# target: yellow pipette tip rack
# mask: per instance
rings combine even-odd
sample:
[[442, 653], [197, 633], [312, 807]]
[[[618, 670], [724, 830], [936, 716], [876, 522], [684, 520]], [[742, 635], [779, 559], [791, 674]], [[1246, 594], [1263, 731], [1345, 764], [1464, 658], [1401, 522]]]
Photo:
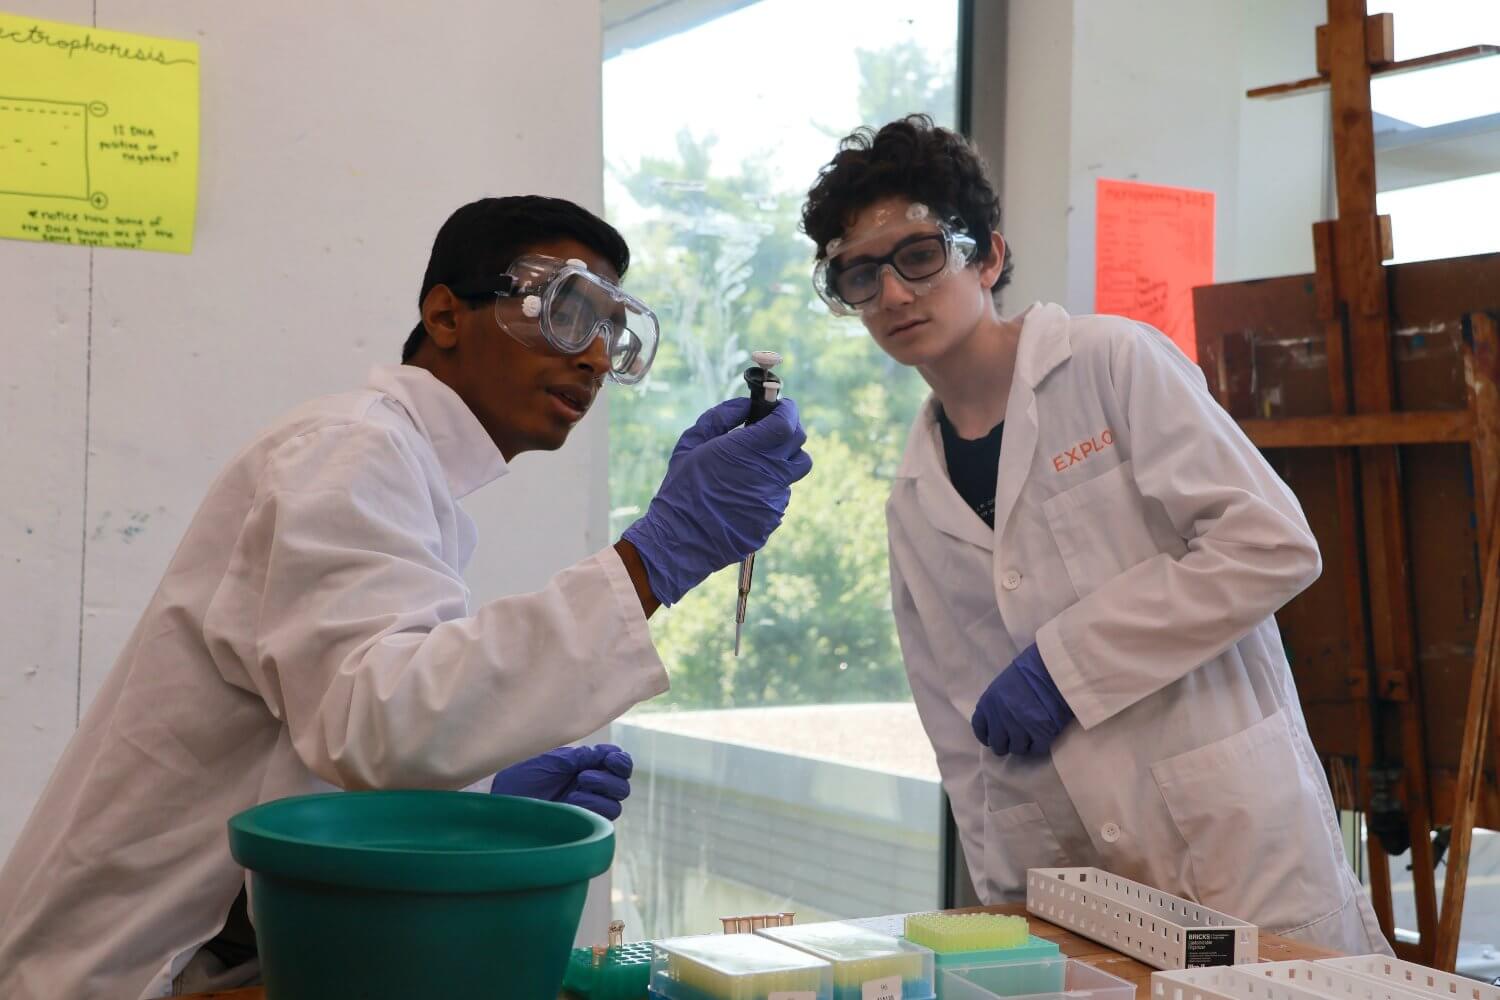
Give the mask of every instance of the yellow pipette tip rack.
[[1030, 940], [1029, 926], [1025, 917], [988, 914], [918, 914], [906, 916], [904, 935], [908, 941], [928, 947], [941, 954], [1009, 949], [1025, 946]]

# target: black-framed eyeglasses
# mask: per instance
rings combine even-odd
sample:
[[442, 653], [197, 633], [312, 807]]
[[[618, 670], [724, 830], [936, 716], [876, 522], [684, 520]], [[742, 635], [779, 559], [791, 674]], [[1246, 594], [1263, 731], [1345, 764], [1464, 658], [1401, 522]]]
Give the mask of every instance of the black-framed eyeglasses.
[[857, 255], [846, 261], [838, 260], [828, 261], [824, 271], [827, 295], [847, 307], [857, 307], [875, 299], [879, 292], [881, 270], [888, 265], [906, 282], [918, 282], [933, 278], [949, 266], [951, 252], [962, 252], [962, 248], [954, 245], [954, 239], [945, 232], [917, 233], [900, 241], [888, 253], [879, 256]]

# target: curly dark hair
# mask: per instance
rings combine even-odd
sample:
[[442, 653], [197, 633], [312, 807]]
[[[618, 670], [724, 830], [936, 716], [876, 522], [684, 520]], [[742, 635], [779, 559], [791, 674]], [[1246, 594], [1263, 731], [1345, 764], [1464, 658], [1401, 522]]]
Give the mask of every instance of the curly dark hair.
[[[978, 261], [987, 261], [992, 253], [991, 235], [1000, 225], [1000, 204], [982, 158], [962, 135], [938, 126], [926, 114], [913, 114], [878, 128], [862, 127], [844, 138], [835, 157], [821, 169], [802, 210], [802, 230], [815, 242], [817, 259], [823, 259], [830, 241], [839, 238], [860, 210], [886, 197], [897, 196], [927, 205], [942, 217], [958, 217], [979, 248]], [[1002, 271], [992, 291], [997, 301], [1001, 290], [1009, 283], [1014, 266], [1008, 242]]]

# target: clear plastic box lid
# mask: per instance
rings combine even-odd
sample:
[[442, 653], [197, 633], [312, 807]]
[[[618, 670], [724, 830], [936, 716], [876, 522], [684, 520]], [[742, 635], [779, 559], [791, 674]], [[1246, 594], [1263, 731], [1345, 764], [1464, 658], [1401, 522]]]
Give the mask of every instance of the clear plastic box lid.
[[848, 922], [831, 922], [796, 926], [767, 928], [756, 933], [810, 953], [833, 964], [835, 987], [844, 987], [899, 976], [905, 985], [903, 993], [908, 997], [931, 996], [935, 990], [934, 954], [931, 949]]
[[694, 936], [664, 940], [654, 946], [649, 988], [666, 1000], [766, 1000], [784, 995], [787, 1000], [832, 1000], [832, 965], [810, 954], [752, 934]]
[[963, 967], [941, 973], [943, 993], [946, 1000], [997, 1000], [1001, 998], [1027, 997], [1038, 1000], [1135, 1000], [1136, 985], [1077, 960], [1060, 958], [1033, 963]]

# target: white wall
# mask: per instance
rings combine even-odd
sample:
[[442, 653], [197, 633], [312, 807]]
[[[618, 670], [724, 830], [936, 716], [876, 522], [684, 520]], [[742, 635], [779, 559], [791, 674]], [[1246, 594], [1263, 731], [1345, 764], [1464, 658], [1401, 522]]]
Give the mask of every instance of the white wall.
[[[307, 396], [360, 386], [370, 365], [395, 361], [416, 316], [416, 299], [433, 234], [452, 208], [482, 195], [545, 192], [601, 209], [600, 15], [597, 0], [443, 0], [431, 4], [328, 2], [203, 3], [192, 0], [9, 0], [9, 13], [194, 40], [201, 45], [202, 158], [195, 250], [188, 256], [0, 242], [0, 415], [0, 636], [0, 856], [7, 852], [53, 765], [143, 607], [214, 473], [259, 427]], [[469, 503], [483, 535], [470, 578], [478, 599], [529, 588], [607, 541], [606, 415], [600, 406], [559, 454], [522, 457], [513, 473]]]
[[1007, 30], [1002, 209], [1002, 231], [1011, 242], [1016, 265], [1011, 284], [1003, 293], [1006, 310], [1015, 313], [1035, 301], [1068, 302], [1066, 279], [1069, 246], [1070, 178], [1072, 158], [1070, 127], [1074, 49], [1074, 3], [1070, 0], [1011, 0]]
[[[0, 855], [6, 852], [75, 726], [79, 670], [81, 549], [84, 521], [86, 377], [92, 253], [81, 249], [0, 242], [0, 415], [0, 635], [5, 637], [0, 653]], [[54, 19], [88, 20], [92, 0], [68, 0], [47, 5]], [[28, 13], [24, 3], [15, 12]]]
[[[1314, 271], [1312, 223], [1333, 215], [1328, 193], [1330, 181], [1330, 124], [1327, 92], [1285, 99], [1241, 101], [1237, 200], [1242, 207], [1229, 269], [1221, 269], [1218, 280], [1229, 281]], [[1314, 30], [1327, 19], [1325, 0], [1255, 0], [1241, 16], [1241, 90], [1304, 78], [1316, 74]]]
[[1215, 260], [1221, 266], [1232, 243], [1238, 214], [1235, 200], [1224, 196], [1237, 187], [1239, 89], [1237, 23], [1238, 0], [1077, 0], [1075, 11], [1072, 135], [1067, 289], [1069, 309], [1093, 312], [1095, 277], [1094, 243], [1096, 179], [1102, 177], [1217, 191], [1215, 219]]
[[1216, 196], [1215, 280], [1224, 282], [1311, 269], [1311, 224], [1323, 215], [1326, 98], [1305, 97], [1276, 102], [1250, 102], [1245, 89], [1313, 74], [1313, 28], [1323, 20], [1323, 0], [1011, 0], [1009, 12], [1003, 170], [1004, 231], [1012, 243], [1018, 264], [1005, 307], [1013, 312], [1038, 299], [1059, 302], [1075, 313], [1094, 309], [1095, 184], [1102, 177], [1213, 190]]

